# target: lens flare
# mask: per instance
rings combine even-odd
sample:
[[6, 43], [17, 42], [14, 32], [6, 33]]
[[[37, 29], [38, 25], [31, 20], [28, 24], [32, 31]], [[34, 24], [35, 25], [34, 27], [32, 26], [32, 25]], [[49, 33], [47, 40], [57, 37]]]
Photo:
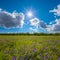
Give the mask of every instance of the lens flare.
[[31, 11], [30, 10], [27, 14], [27, 16], [31, 18], [33, 16]]

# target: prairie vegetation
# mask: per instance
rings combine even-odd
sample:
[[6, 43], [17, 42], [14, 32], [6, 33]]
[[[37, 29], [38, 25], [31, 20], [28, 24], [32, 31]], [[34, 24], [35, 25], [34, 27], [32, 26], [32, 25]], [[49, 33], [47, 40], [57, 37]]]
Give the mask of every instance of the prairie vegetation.
[[54, 35], [48, 36], [50, 35], [47, 36], [43, 35], [45, 36], [41, 35], [43, 36], [33, 35], [21, 35], [17, 34], [19, 35], [0, 35], [0, 60], [60, 60], [60, 35], [56, 36], [58, 35]]

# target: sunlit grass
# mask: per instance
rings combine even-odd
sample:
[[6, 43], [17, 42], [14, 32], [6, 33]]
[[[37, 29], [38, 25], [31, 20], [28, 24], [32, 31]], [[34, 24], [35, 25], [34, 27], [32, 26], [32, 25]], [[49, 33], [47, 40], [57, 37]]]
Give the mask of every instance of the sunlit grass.
[[11, 35], [7, 36], [9, 35], [2, 35], [4, 36], [0, 35], [0, 60], [59, 60], [60, 58], [60, 36], [29, 36], [25, 35], [27, 36], [19, 35], [13, 35], [15, 36]]

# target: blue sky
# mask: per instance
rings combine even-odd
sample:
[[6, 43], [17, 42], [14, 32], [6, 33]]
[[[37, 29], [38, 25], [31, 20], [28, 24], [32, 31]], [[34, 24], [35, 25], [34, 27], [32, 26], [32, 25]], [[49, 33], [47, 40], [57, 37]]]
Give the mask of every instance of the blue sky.
[[[60, 14], [59, 16], [60, 12], [60, 8], [59, 10], [60, 6], [60, 0], [0, 0], [0, 33], [18, 32], [18, 33], [21, 32], [60, 32], [60, 28], [59, 30], [60, 26], [59, 23], [60, 25], [60, 23], [57, 22], [60, 22]], [[27, 15], [29, 11], [30, 13], [30, 10], [33, 16], [32, 15], [30, 19]]]

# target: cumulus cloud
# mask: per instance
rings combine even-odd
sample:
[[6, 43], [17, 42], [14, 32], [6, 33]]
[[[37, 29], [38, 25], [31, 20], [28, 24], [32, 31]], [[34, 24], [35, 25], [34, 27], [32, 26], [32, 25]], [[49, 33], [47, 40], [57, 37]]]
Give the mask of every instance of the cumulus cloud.
[[38, 18], [34, 18], [30, 20], [30, 25], [38, 27], [46, 28], [46, 25], [44, 21], [38, 19]]
[[47, 26], [45, 22], [41, 20], [40, 21], [39, 26], [43, 28], [47, 28]]
[[[56, 32], [60, 33], [60, 19], [57, 19], [57, 18], [53, 21], [48, 24], [48, 25], [42, 20], [37, 19], [39, 18], [34, 18], [30, 20], [30, 25], [35, 26], [35, 28], [30, 28], [30, 30], [35, 31], [37, 32], [39, 27], [40, 28], [41, 28], [48, 31], [50, 33], [58, 33]], [[54, 8], [54, 9], [49, 11], [49, 12], [53, 12], [54, 14], [54, 16], [60, 16], [60, 4], [56, 7], [58, 8]]]
[[55, 14], [53, 15], [60, 16], [60, 4], [56, 6], [58, 7], [57, 8], [53, 8], [55, 9], [49, 11], [49, 12], [53, 12]]
[[5, 28], [6, 26], [6, 28], [19, 27], [23, 27], [24, 21], [24, 14], [23, 13], [19, 13], [15, 12], [15, 11], [11, 13], [6, 11], [3, 11], [1, 8], [0, 10], [0, 26], [3, 26]]
[[[59, 32], [60, 32], [60, 19], [55, 18], [57, 19], [52, 22], [50, 22], [50, 26], [49, 24], [47, 28], [48, 31], [53, 33], [54, 31], [54, 33]], [[49, 11], [49, 12], [53, 12], [55, 16], [60, 16], [60, 4], [56, 6], [58, 7], [57, 8], [53, 8], [55, 9]]]
[[33, 26], [34, 26], [34, 28], [32, 27], [29, 29], [32, 30], [34, 32], [39, 32], [39, 28], [43, 28], [43, 29], [47, 28], [46, 23], [43, 21], [38, 19], [38, 18], [34, 18], [30, 20], [30, 25]]
[[38, 32], [38, 30], [39, 29], [35, 28], [30, 27], [29, 29], [33, 32]]
[[38, 28], [39, 24], [39, 22], [40, 22], [38, 18], [34, 18], [30, 20], [30, 25], [34, 26]]
[[60, 19], [56, 19], [55, 22], [55, 24], [49, 25], [48, 25], [47, 29], [48, 31], [53, 33], [58, 32], [60, 32]]
[[[50, 22], [50, 24], [48, 25], [43, 21], [36, 18], [30, 20], [30, 24], [33, 26], [35, 26], [35, 28], [31, 27], [30, 30], [32, 30], [34, 32], [39, 32], [38, 29], [41, 28], [48, 31], [49, 33], [53, 33], [60, 32], [60, 19], [56, 19], [55, 21]], [[37, 28], [37, 25], [38, 27]]]

